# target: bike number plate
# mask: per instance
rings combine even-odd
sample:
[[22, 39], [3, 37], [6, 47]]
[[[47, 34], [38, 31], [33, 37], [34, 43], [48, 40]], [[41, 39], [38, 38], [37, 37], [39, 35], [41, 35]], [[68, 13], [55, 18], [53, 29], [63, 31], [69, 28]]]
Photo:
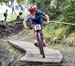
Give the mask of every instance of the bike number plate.
[[41, 30], [41, 25], [35, 25], [34, 28], [35, 31], [40, 30]]

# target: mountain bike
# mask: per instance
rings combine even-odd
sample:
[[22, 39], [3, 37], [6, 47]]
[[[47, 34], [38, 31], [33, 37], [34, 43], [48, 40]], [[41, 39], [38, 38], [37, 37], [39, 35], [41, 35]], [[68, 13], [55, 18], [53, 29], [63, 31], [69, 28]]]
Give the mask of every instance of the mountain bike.
[[36, 24], [36, 26], [35, 24], [33, 28], [36, 33], [38, 43], [38, 47], [40, 51], [40, 53], [44, 59], [45, 57], [45, 55], [43, 47], [43, 37], [42, 32], [42, 28], [40, 24]]

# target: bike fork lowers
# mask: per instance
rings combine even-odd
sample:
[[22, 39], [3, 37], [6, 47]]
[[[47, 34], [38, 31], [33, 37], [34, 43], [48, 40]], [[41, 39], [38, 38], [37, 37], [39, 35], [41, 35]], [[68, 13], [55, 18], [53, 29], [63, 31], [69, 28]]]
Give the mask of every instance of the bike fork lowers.
[[37, 33], [37, 34], [39, 46], [40, 53], [43, 57], [44, 59], [45, 57], [43, 46], [43, 41], [42, 36], [40, 32]]

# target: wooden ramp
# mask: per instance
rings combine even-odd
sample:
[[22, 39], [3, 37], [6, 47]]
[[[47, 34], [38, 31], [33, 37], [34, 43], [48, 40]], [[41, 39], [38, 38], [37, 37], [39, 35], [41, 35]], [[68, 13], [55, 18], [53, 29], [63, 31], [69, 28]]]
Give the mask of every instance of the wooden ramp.
[[48, 47], [44, 47], [44, 50], [46, 58], [42, 58], [42, 56], [40, 54], [38, 47], [35, 47], [33, 43], [32, 42], [28, 42], [24, 41], [26, 42], [22, 41], [18, 41], [11, 40], [7, 41], [10, 42], [8, 43], [15, 47], [19, 49], [22, 49], [27, 52], [25, 54], [20, 60], [22, 62], [61, 62], [62, 61], [62, 57], [63, 57], [61, 53], [60, 52], [60, 51], [55, 50], [47, 48]]

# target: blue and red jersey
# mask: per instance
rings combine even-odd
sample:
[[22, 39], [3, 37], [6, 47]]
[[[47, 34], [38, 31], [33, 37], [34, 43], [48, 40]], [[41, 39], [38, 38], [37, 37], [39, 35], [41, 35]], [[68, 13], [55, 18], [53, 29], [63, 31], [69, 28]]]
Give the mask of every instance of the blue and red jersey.
[[45, 15], [46, 14], [42, 11], [38, 9], [36, 11], [36, 15], [29, 14], [26, 18], [26, 20], [29, 20], [31, 24], [42, 24], [43, 20], [43, 18]]

